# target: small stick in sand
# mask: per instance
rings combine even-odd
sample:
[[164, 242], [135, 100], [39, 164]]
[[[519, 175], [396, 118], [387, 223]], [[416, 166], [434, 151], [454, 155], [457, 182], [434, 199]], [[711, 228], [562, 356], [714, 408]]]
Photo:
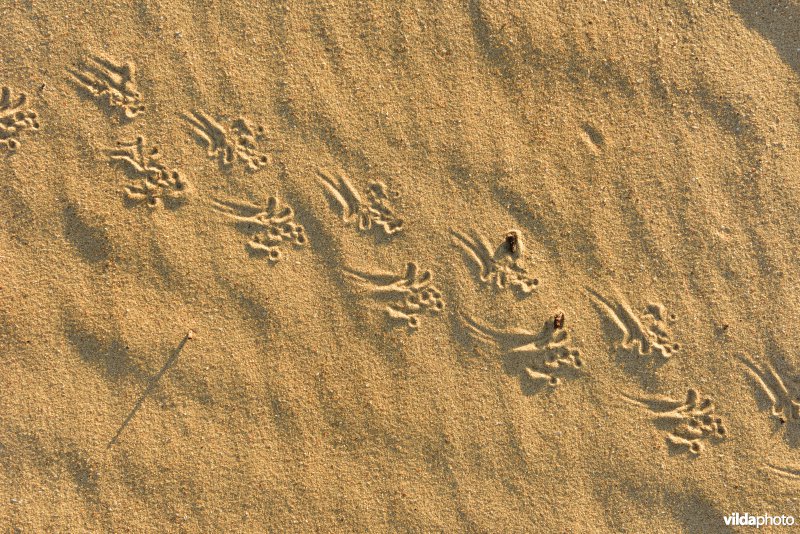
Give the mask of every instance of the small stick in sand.
[[509, 232], [506, 236], [506, 243], [509, 251], [513, 256], [518, 252], [519, 248], [519, 240], [518, 236], [516, 232]]
[[564, 312], [560, 311], [555, 316], [553, 322], [553, 329], [556, 330], [562, 329], [564, 328], [565, 316]]
[[187, 341], [194, 338], [194, 331], [190, 329], [161, 369], [151, 380], [149, 384], [119, 428], [114, 436], [108, 443], [107, 448], [109, 448], [117, 442], [122, 432], [138, 411], [145, 399], [154, 389], [160, 379], [163, 375], [174, 363]]

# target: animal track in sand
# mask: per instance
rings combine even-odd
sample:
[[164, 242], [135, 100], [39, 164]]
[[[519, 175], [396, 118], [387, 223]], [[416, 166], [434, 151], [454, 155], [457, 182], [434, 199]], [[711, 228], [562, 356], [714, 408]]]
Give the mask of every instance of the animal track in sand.
[[451, 235], [457, 243], [470, 257], [477, 266], [479, 279], [487, 285], [494, 285], [501, 289], [512, 287], [524, 294], [530, 294], [539, 284], [539, 279], [530, 276], [527, 270], [521, 266], [520, 261], [524, 250], [519, 232], [513, 230], [507, 233], [502, 243], [492, 252], [486, 240], [481, 234], [473, 231], [471, 236], [451, 229]]
[[620, 347], [627, 351], [631, 351], [640, 356], [648, 356], [654, 352], [666, 360], [680, 349], [680, 345], [672, 340], [672, 335], [668, 328], [667, 319], [671, 322], [675, 320], [675, 315], [666, 316], [664, 305], [649, 303], [641, 317], [635, 314], [629, 304], [619, 296], [616, 301], [605, 297], [592, 289], [587, 289], [600, 311], [612, 321], [622, 335], [620, 342]]
[[119, 63], [110, 59], [99, 56], [90, 56], [76, 69], [67, 69], [76, 84], [97, 99], [105, 102], [112, 108], [118, 108], [123, 111], [125, 118], [132, 119], [143, 113], [145, 107], [141, 94], [137, 89], [135, 82], [135, 66], [132, 62]]
[[771, 402], [770, 415], [774, 417], [783, 425], [790, 422], [800, 422], [800, 391], [796, 385], [791, 387], [791, 391], [786, 381], [767, 360], [758, 366], [751, 358], [740, 355], [739, 360], [745, 365], [748, 373]]
[[626, 401], [649, 410], [657, 427], [667, 431], [667, 441], [670, 446], [685, 450], [695, 455], [701, 453], [704, 448], [702, 441], [717, 441], [727, 436], [727, 429], [723, 424], [722, 419], [716, 416], [713, 401], [708, 398], [703, 399], [695, 389], [689, 389], [685, 401], [677, 401], [667, 397], [639, 398], [621, 394]]
[[398, 218], [391, 203], [392, 198], [398, 198], [398, 193], [389, 190], [383, 182], [371, 180], [366, 191], [366, 203], [362, 198], [348, 177], [341, 173], [333, 174], [323, 170], [318, 170], [317, 175], [319, 180], [341, 208], [343, 221], [348, 224], [356, 222], [359, 231], [368, 231], [374, 227], [381, 228], [385, 234], [390, 236], [401, 231], [404, 226], [404, 221]]
[[241, 117], [231, 122], [230, 128], [226, 128], [223, 124], [215, 120], [201, 110], [184, 115], [185, 120], [191, 125], [194, 136], [206, 147], [208, 158], [217, 159], [223, 168], [229, 168], [237, 161], [243, 162], [249, 171], [256, 171], [273, 162], [271, 156], [261, 150], [259, 143], [267, 139], [264, 127], [259, 125], [253, 125], [248, 121]]
[[522, 385], [529, 380], [532, 385], [544, 383], [554, 388], [563, 382], [562, 377], [566, 371], [584, 368], [584, 363], [579, 350], [571, 344], [569, 332], [563, 327], [563, 314], [559, 312], [547, 321], [538, 333], [518, 328], [507, 330], [497, 329], [486, 325], [471, 317], [462, 315], [462, 319], [474, 337], [497, 346], [504, 354], [507, 373], [517, 375]]
[[764, 465], [770, 470], [782, 476], [796, 480], [800, 480], [800, 468], [796, 467], [790, 466], [783, 467], [774, 465], [768, 463]]
[[380, 299], [389, 301], [385, 308], [386, 312], [389, 317], [403, 321], [411, 328], [415, 329], [419, 327], [422, 315], [437, 313], [444, 309], [444, 302], [440, 291], [432, 282], [432, 273], [428, 270], [420, 272], [417, 264], [413, 262], [408, 262], [404, 272], [399, 275], [388, 273], [369, 273], [345, 269], [345, 273], [351, 278], [368, 287], [371, 293]]
[[0, 148], [11, 150], [17, 150], [21, 145], [19, 138], [22, 133], [26, 131], [35, 131], [39, 129], [38, 115], [35, 111], [28, 109], [24, 109], [27, 101], [27, 94], [21, 93], [12, 103], [11, 93], [11, 89], [4, 86], [0, 91]]
[[152, 208], [165, 204], [171, 207], [177, 207], [185, 201], [185, 194], [189, 184], [183, 179], [178, 171], [167, 169], [159, 160], [161, 155], [158, 146], [147, 146], [144, 136], [137, 136], [133, 142], [117, 142], [116, 148], [107, 150], [111, 162], [121, 162], [135, 181], [123, 188], [126, 199], [133, 203], [143, 203]]
[[250, 235], [247, 247], [252, 254], [266, 256], [269, 261], [274, 263], [280, 260], [282, 256], [281, 244], [288, 243], [297, 246], [304, 246], [309, 242], [304, 227], [294, 220], [294, 210], [288, 206], [283, 206], [275, 196], [268, 198], [266, 208], [247, 203], [214, 199], [211, 204], [219, 212], [235, 221], [235, 226], [242, 232]]

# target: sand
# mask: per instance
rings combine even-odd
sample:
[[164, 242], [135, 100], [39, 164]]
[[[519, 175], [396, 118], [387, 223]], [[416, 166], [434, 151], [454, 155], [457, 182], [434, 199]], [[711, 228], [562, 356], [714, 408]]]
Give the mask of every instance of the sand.
[[800, 2], [795, 0], [634, 2], [266, 2], [142, 0], [79, 3], [9, 0], [1, 5], [0, 87], [0, 236], [0, 531], [17, 532], [725, 532], [727, 514], [797, 514], [800, 483], [799, 279], [800, 191]]

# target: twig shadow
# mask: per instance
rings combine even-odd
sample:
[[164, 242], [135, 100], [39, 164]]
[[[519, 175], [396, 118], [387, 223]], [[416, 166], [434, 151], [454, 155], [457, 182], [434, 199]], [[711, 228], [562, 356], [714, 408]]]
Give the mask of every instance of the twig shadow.
[[159, 381], [164, 374], [174, 363], [188, 340], [192, 339], [192, 332], [190, 331], [184, 337], [176, 348], [172, 352], [170, 356], [157, 374], [152, 377], [148, 386], [139, 398], [115, 434], [109, 442], [106, 448], [109, 448], [117, 443], [121, 434], [138, 411], [146, 398], [152, 393]]

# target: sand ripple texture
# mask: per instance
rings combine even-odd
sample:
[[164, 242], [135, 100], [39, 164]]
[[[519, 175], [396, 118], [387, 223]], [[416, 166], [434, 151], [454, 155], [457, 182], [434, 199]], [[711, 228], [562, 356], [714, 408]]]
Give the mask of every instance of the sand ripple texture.
[[800, 208], [800, 24], [800, 5], [795, 0], [643, 3], [610, 1], [276, 2], [137, 0], [86, 3], [7, 0], [0, 7], [0, 321], [0, 532], [725, 532], [727, 514], [796, 514], [800, 475]]

